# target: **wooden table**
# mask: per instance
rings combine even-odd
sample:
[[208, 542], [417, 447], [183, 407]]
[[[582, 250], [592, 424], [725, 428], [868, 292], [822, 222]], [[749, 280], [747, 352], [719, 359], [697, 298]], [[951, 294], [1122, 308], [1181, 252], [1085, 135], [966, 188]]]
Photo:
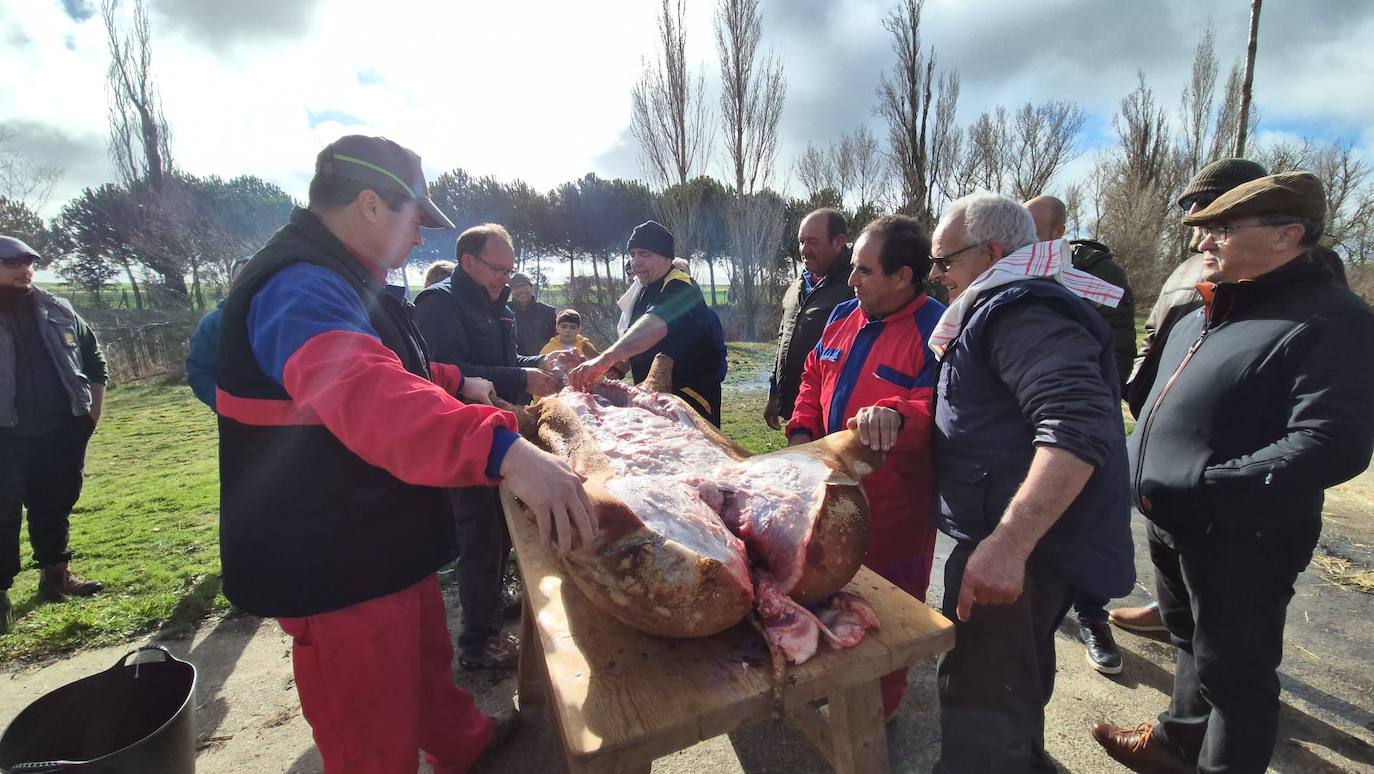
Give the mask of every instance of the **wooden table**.
[[[771, 716], [776, 700], [767, 649], [758, 633], [746, 623], [709, 638], [669, 640], [637, 632], [593, 608], [576, 585], [566, 579], [552, 552], [538, 542], [536, 526], [503, 486], [502, 501], [525, 588], [519, 690], [521, 708], [547, 701], [553, 725], [558, 729], [568, 772], [649, 772], [652, 760]], [[887, 772], [888, 762], [878, 677], [949, 650], [955, 641], [950, 621], [863, 567], [847, 588], [868, 600], [882, 623], [854, 648], [836, 651], [823, 642], [815, 656], [801, 666], [789, 666], [782, 694], [784, 712], [838, 772]]]

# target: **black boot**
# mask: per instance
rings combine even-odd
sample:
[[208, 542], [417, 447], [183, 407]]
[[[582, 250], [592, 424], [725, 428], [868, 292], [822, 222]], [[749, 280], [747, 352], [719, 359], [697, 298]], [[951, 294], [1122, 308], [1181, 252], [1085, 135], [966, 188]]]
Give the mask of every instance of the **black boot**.
[[1107, 621], [1080, 623], [1080, 639], [1086, 644], [1086, 657], [1095, 670], [1103, 674], [1114, 675], [1122, 672], [1122, 659]]

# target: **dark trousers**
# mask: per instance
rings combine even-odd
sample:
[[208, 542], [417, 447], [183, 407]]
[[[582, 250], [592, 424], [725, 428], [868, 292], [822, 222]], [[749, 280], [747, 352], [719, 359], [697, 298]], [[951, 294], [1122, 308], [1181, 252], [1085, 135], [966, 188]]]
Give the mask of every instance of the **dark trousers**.
[[975, 605], [968, 622], [957, 621], [956, 609], [963, 573], [973, 546], [960, 543], [945, 563], [945, 594], [943, 612], [955, 625], [956, 647], [941, 658], [937, 670], [942, 741], [941, 758], [935, 770], [949, 774], [1042, 771], [1055, 771], [1055, 767], [1043, 749], [1044, 709], [1052, 695], [1056, 660], [1053, 635], [1069, 610], [1075, 593], [1070, 582], [1057, 572], [1034, 561], [1028, 563], [1022, 595], [1011, 605]]
[[20, 568], [19, 544], [23, 510], [27, 509], [30, 541], [36, 562], [41, 568], [66, 561], [72, 556], [68, 548], [69, 516], [81, 492], [86, 448], [94, 426], [89, 416], [80, 416], [46, 433], [30, 436], [0, 435], [0, 590], [9, 590]]
[[1280, 686], [1276, 671], [1281, 661], [1285, 617], [1296, 577], [1309, 562], [1320, 531], [1320, 520], [1313, 518], [1306, 522], [1272, 529], [1214, 527], [1206, 534], [1181, 538], [1150, 524], [1147, 531], [1161, 613], [1177, 651], [1173, 693], [1168, 710], [1160, 716], [1156, 733], [1205, 772], [1263, 772], [1268, 765], [1276, 739]]
[[463, 626], [459, 639], [459, 652], [468, 653], [481, 648], [485, 640], [500, 633], [503, 596], [503, 580], [511, 544], [500, 504], [498, 490], [493, 487], [472, 487], [453, 491], [453, 499], [460, 549], [457, 565], [458, 596], [462, 611]]
[[1079, 624], [1106, 623], [1109, 617], [1105, 607], [1110, 600], [1079, 592], [1074, 599], [1073, 608]]

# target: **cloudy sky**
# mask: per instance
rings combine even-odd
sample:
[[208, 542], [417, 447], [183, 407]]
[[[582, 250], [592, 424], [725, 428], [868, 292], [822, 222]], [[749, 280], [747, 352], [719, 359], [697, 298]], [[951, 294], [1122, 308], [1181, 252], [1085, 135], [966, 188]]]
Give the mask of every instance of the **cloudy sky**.
[[[637, 152], [628, 131], [631, 89], [654, 46], [655, 3], [648, 0], [483, 0], [151, 0], [155, 64], [177, 165], [195, 174], [256, 174], [303, 198], [317, 150], [342, 133], [384, 133], [420, 152], [430, 177], [454, 167], [549, 188], [590, 171], [605, 176], [638, 176]], [[1085, 169], [1095, 147], [1111, 140], [1111, 116], [1143, 70], [1161, 102], [1176, 105], [1203, 29], [1212, 26], [1223, 71], [1244, 56], [1250, 0], [927, 0], [923, 44], [935, 48], [939, 67], [955, 67], [962, 77], [960, 117], [965, 124], [987, 107], [1056, 98], [1077, 101], [1090, 114], [1080, 159], [1064, 177]], [[96, 0], [0, 0], [0, 118], [30, 157], [66, 170], [49, 211], [86, 186], [113, 179], [106, 153], [104, 74], [108, 58]], [[1374, 62], [1365, 51], [1374, 34], [1374, 4], [1365, 0], [1272, 0], [1264, 6], [1255, 87], [1263, 135], [1350, 141], [1374, 159]], [[875, 86], [894, 58], [880, 20], [895, 0], [764, 0], [765, 44], [784, 59], [788, 87], [776, 184], [789, 188], [792, 162], [810, 141], [823, 145], [866, 122], [882, 137], [885, 131], [872, 113]], [[711, 27], [714, 0], [689, 0], [688, 57], [705, 67], [708, 92], [716, 98], [716, 59]]]

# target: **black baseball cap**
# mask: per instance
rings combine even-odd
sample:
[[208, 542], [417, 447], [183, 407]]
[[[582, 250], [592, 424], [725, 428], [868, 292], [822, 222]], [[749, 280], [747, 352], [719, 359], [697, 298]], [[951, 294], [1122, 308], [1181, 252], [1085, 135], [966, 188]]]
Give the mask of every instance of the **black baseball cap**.
[[416, 153], [384, 137], [349, 135], [340, 138], [324, 148], [317, 157], [315, 175], [327, 174], [367, 184], [370, 188], [401, 194], [418, 202], [421, 215], [421, 225], [427, 228], [455, 228], [454, 224], [437, 207], [429, 197], [420, 158]]

